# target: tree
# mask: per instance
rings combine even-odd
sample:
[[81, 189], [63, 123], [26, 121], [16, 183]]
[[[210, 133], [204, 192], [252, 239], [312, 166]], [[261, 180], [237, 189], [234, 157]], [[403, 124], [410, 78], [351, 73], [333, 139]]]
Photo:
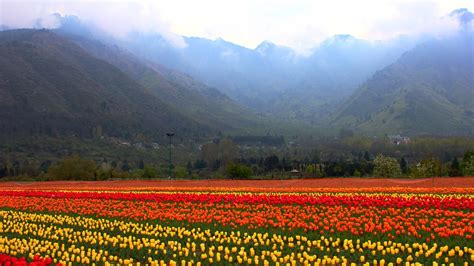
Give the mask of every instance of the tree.
[[305, 172], [311, 174], [311, 176], [316, 177], [322, 177], [323, 174], [321, 170], [321, 165], [319, 164], [310, 164], [306, 166]]
[[199, 159], [195, 161], [193, 168], [199, 170], [203, 169], [207, 167], [207, 165], [206, 161]]
[[400, 165], [396, 159], [386, 156], [380, 155], [379, 153], [374, 160], [374, 174], [375, 176], [386, 177], [397, 177], [401, 175], [401, 172]]
[[235, 143], [231, 140], [226, 138], [219, 141], [219, 158], [221, 162], [221, 164], [225, 166], [227, 164], [231, 162], [237, 158], [239, 154], [239, 150], [238, 146], [234, 144]]
[[126, 172], [130, 170], [131, 168], [129, 165], [127, 160], [124, 160], [123, 159], [122, 164], [121, 170]]
[[272, 155], [264, 159], [264, 165], [265, 171], [271, 171], [279, 167], [280, 163], [278, 156], [274, 155]]
[[403, 174], [407, 174], [408, 172], [408, 165], [404, 157], [402, 157], [400, 161], [400, 167]]
[[143, 178], [156, 178], [158, 175], [158, 170], [156, 168], [149, 165], [148, 165], [144, 167], [143, 172]]
[[412, 168], [411, 173], [412, 177], [429, 177], [442, 176], [443, 174], [443, 170], [441, 162], [437, 159], [433, 158], [429, 158], [421, 161]]
[[252, 173], [252, 169], [249, 167], [245, 165], [234, 163], [229, 163], [226, 168], [226, 173], [228, 177], [233, 178], [237, 178], [246, 179], [250, 177]]
[[4, 169], [5, 169], [4, 171], [6, 176], [11, 176], [15, 175], [12, 173], [14, 172], [13, 169], [13, 164], [9, 156], [8, 155], [6, 159], [4, 159]]
[[189, 176], [188, 171], [185, 167], [181, 166], [177, 166], [175, 170], [175, 174], [176, 178], [178, 178], [182, 179], [188, 176]]
[[458, 157], [454, 157], [454, 159], [452, 161], [448, 171], [449, 176], [454, 177], [458, 176], [462, 176], [463, 175], [460, 164], [457, 158]]
[[364, 154], [364, 158], [366, 161], [370, 161], [371, 159], [370, 153], [367, 151], [366, 150]]
[[207, 166], [212, 166], [213, 163], [218, 159], [219, 147], [214, 143], [205, 143], [201, 148], [200, 156], [202, 160], [206, 162]]
[[467, 151], [469, 152], [465, 152], [463, 159], [462, 165], [462, 169], [464, 176], [474, 176], [474, 151]]
[[98, 180], [104, 180], [112, 177], [112, 174], [113, 168], [110, 164], [105, 161], [98, 167], [97, 171], [97, 175], [96, 175]]
[[43, 161], [40, 165], [39, 169], [41, 173], [47, 173], [48, 170], [52, 163], [50, 160], [45, 160], [47, 161]]
[[192, 175], [193, 167], [191, 161], [188, 161], [186, 167], [188, 175], [190, 176]]
[[138, 164], [138, 168], [140, 169], [144, 169], [145, 165], [144, 161], [143, 160], [139, 160], [137, 164]]
[[48, 175], [53, 178], [57, 180], [91, 180], [95, 179], [96, 175], [96, 165], [94, 161], [90, 160], [83, 159], [76, 155], [62, 160], [58, 162], [48, 169]]

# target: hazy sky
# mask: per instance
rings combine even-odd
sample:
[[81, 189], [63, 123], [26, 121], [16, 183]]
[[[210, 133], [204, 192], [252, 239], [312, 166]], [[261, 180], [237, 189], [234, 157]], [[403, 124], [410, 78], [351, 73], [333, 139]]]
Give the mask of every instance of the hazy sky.
[[350, 34], [360, 38], [371, 40], [386, 39], [403, 34], [417, 34], [421, 33], [440, 34], [457, 26], [455, 21], [446, 16], [454, 9], [465, 8], [474, 11], [474, 0], [349, 0], [345, 1], [337, 0], [324, 1], [314, 0], [182, 0], [133, 0], [123, 1], [59, 0], [55, 1], [39, 0], [34, 1], [16, 0], [0, 0], [0, 23], [16, 27], [31, 27], [38, 17], [42, 18], [42, 25], [46, 27], [54, 27], [57, 23], [50, 14], [57, 13], [64, 15], [76, 15], [86, 22], [91, 23], [117, 36], [124, 36], [132, 30], [162, 33], [179, 44], [181, 40], [171, 33], [188, 36], [196, 36], [214, 39], [221, 37], [227, 40], [253, 49], [264, 40], [269, 40], [278, 44], [289, 46], [300, 51], [307, 50], [326, 38], [335, 34]]

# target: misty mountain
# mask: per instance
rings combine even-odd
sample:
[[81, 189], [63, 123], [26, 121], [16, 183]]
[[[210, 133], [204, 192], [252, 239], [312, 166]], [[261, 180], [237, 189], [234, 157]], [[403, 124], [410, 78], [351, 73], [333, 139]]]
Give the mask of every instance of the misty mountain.
[[115, 45], [111, 45], [92, 39], [73, 34], [62, 29], [57, 31], [61, 35], [73, 41], [90, 54], [115, 66], [144, 87], [162, 101], [174, 107], [179, 108], [180, 112], [200, 123], [220, 131], [233, 131], [246, 129], [247, 130], [258, 128], [257, 121], [254, 114], [239, 105], [218, 90], [207, 86], [202, 83], [197, 81], [188, 75], [165, 67], [161, 65], [140, 59]]
[[0, 32], [0, 126], [2, 134], [29, 135], [38, 134], [59, 135], [72, 134], [82, 136], [91, 136], [93, 131], [100, 131], [111, 136], [130, 137], [138, 134], [161, 137], [168, 130], [179, 131], [189, 135], [197, 133], [208, 134], [212, 129], [184, 115], [177, 109], [164, 102], [143, 86], [129, 77], [118, 68], [89, 54], [76, 44], [50, 31], [44, 30], [12, 30]]
[[[149, 60], [186, 73], [210, 86], [217, 88], [240, 103], [260, 111], [271, 102], [272, 95], [284, 88], [284, 84], [289, 82], [289, 78], [285, 78], [286, 74], [277, 76], [274, 68], [286, 70], [288, 66], [281, 64], [274, 64], [266, 59], [261, 53], [226, 41], [222, 39], [212, 40], [193, 37], [184, 37], [186, 48], [177, 48], [158, 35], [149, 35], [134, 33], [122, 45], [138, 56]], [[285, 73], [281, 70], [277, 73]]]
[[189, 74], [193, 77], [220, 90], [242, 104], [261, 112], [266, 112], [285, 119], [297, 119], [309, 122], [318, 122], [341, 101], [348, 96], [367, 78], [376, 71], [395, 61], [398, 56], [413, 46], [413, 42], [408, 41], [378, 42], [374, 43], [360, 40], [348, 35], [339, 35], [329, 39], [313, 50], [311, 56], [305, 57], [297, 54], [289, 48], [279, 46], [266, 41], [253, 50], [233, 44], [222, 39], [212, 40], [200, 38], [184, 38], [187, 47], [176, 48], [157, 35], [141, 35], [135, 34], [123, 45], [139, 56]]
[[424, 134], [472, 134], [472, 31], [449, 39], [412, 38], [404, 36], [391, 40], [374, 42], [358, 39], [350, 35], [335, 35], [314, 48], [309, 55], [302, 56], [289, 48], [265, 41], [252, 50], [221, 39], [211, 40], [203, 38], [177, 36], [175, 41], [158, 34], [135, 32], [124, 38], [115, 38], [90, 25], [83, 24], [77, 17], [60, 17], [61, 26], [55, 32], [93, 58], [112, 67], [148, 94], [166, 108], [170, 108], [169, 114], [176, 114], [186, 121], [191, 121], [195, 131], [249, 132], [262, 127], [262, 121], [256, 113], [262, 114], [267, 118], [278, 118], [280, 124], [296, 121], [327, 127], [348, 128], [371, 134], [398, 133], [411, 135]]
[[350, 128], [373, 134], [397, 134], [418, 135], [422, 134], [437, 135], [474, 135], [474, 75], [473, 62], [474, 56], [473, 31], [462, 31], [456, 35], [445, 39], [436, 39], [428, 41], [405, 53], [394, 63], [375, 74], [363, 84], [347, 102], [343, 103], [333, 117], [333, 125]]
[[308, 122], [317, 123], [322, 123], [329, 114], [340, 103], [354, 92], [357, 87], [373, 74], [377, 70], [395, 61], [401, 53], [413, 45], [415, 39], [401, 38], [391, 41], [374, 43], [358, 39], [349, 35], [337, 35], [324, 41], [298, 68], [299, 76], [293, 87], [282, 93], [274, 103], [272, 109], [281, 117], [292, 119], [301, 119]]
[[193, 78], [219, 90], [244, 106], [249, 107], [255, 111], [269, 114], [280, 119], [302, 121], [321, 124], [331, 111], [371, 75], [394, 61], [404, 52], [414, 46], [416, 39], [402, 37], [395, 40], [383, 42], [370, 42], [357, 39], [349, 35], [336, 35], [314, 48], [309, 56], [299, 55], [290, 48], [277, 45], [268, 41], [264, 41], [254, 49], [249, 49], [221, 39], [211, 40], [203, 38], [178, 36], [184, 44], [177, 45], [159, 34], [133, 32], [123, 39], [115, 39], [89, 25], [85, 25], [76, 17], [61, 17], [61, 31], [96, 39], [124, 48], [143, 60], [188, 74]]

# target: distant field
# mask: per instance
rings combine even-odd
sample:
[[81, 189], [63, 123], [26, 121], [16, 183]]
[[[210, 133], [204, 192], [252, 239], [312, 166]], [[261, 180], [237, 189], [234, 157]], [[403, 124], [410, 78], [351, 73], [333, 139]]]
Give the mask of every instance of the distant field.
[[168, 187], [167, 188], [175, 187], [196, 188], [202, 187], [227, 188], [251, 187], [256, 188], [388, 188], [395, 187], [426, 188], [437, 187], [442, 188], [449, 187], [470, 188], [474, 188], [474, 177], [439, 177], [435, 178], [415, 179], [395, 179], [373, 178], [329, 178], [307, 179], [271, 180], [171, 180], [137, 180], [115, 181], [61, 181], [39, 182], [0, 182], [0, 188], [45, 189], [62, 188], [79, 189], [84, 188], [89, 189], [128, 188], [147, 189]]

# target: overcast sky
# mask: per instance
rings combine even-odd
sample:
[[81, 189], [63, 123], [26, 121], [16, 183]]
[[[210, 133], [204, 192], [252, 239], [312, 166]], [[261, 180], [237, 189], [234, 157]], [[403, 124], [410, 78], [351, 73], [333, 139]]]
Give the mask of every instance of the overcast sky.
[[[116, 36], [122, 37], [132, 30], [163, 33], [172, 40], [173, 34], [203, 37], [212, 39], [221, 38], [254, 49], [260, 42], [267, 40], [302, 51], [306, 50], [316, 45], [322, 40], [335, 34], [350, 34], [360, 38], [371, 40], [380, 40], [392, 38], [402, 34], [412, 35], [421, 33], [438, 34], [454, 29], [458, 24], [447, 15], [454, 9], [463, 8], [474, 10], [474, 0], [349, 0], [345, 1], [337, 0], [324, 1], [312, 0], [172, 0], [165, 1], [157, 0], [100, 1], [82, 0], [59, 0], [55, 1], [39, 0], [34, 1], [14, 0], [0, 0], [0, 24], [16, 27], [31, 27], [37, 18], [42, 18], [43, 27], [55, 27], [57, 23], [50, 14], [57, 13], [64, 15], [76, 15], [86, 22], [94, 24]], [[179, 37], [173, 41], [179, 42]]]

